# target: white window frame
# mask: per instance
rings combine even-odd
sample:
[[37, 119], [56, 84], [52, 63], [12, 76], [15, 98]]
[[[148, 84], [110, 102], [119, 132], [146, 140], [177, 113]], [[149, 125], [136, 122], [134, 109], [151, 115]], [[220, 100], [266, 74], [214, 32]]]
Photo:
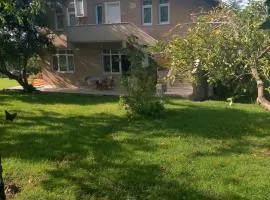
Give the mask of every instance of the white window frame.
[[96, 20], [96, 24], [100, 24], [98, 22], [98, 7], [101, 7], [102, 9], [102, 15], [101, 24], [103, 24], [103, 18], [104, 14], [103, 11], [104, 13], [104, 8], [103, 4], [97, 4], [95, 7], [95, 12]]
[[[159, 1], [159, 24], [162, 25], [166, 24], [170, 24], [170, 0], [168, 0], [168, 3], [160, 3]], [[161, 8], [163, 7], [168, 7], [168, 21], [166, 22], [161, 22]]]
[[[110, 50], [112, 49], [106, 51], [109, 51], [109, 53], [104, 53], [104, 51], [103, 49], [102, 57], [103, 73], [106, 74], [122, 74], [122, 61], [121, 63], [122, 55], [123, 55], [120, 51], [116, 50]], [[113, 72], [112, 69], [112, 56], [116, 56], [114, 55], [118, 55], [119, 61], [119, 72]], [[105, 70], [104, 63], [104, 56], [110, 56], [110, 72], [106, 72]], [[119, 53], [112, 53], [112, 51], [116, 51]]]
[[63, 25], [65, 22], [65, 18], [64, 14], [63, 9], [61, 9], [62, 13], [57, 13], [57, 8], [55, 8], [55, 30], [58, 31], [63, 31], [64, 30], [64, 26], [63, 28], [59, 28], [58, 25], [58, 16], [62, 16], [63, 18]]
[[[68, 26], [74, 26], [70, 24], [70, 15], [73, 14], [75, 15], [75, 18], [77, 21], [76, 17], [77, 18], [75, 10], [75, 2], [71, 1], [70, 3], [69, 1], [69, 5], [67, 8], [67, 18]], [[68, 9], [73, 7], [70, 7], [70, 4], [73, 3], [74, 9], [74, 11], [72, 12], [68, 11], [70, 10]]]
[[[74, 54], [68, 53], [68, 52], [73, 50], [57, 50], [57, 53], [52, 55], [52, 61], [51, 65], [52, 69], [53, 72], [64, 73], [73, 73], [75, 72], [75, 65]], [[68, 70], [62, 71], [60, 70], [59, 61], [59, 57], [61, 56], [65, 56], [66, 60], [66, 64], [68, 69], [68, 57], [73, 57], [73, 67], [74, 69], [72, 70], [66, 69]], [[57, 60], [58, 70], [55, 70], [54, 68], [53, 57], [57, 57]], [[64, 53], [59, 53], [63, 51], [64, 51], [66, 52]]]
[[[144, 5], [144, 0], [140, 1], [142, 2], [142, 24], [145, 26], [151, 26], [153, 23], [153, 8], [152, 4], [150, 5]], [[144, 9], [146, 8], [150, 8], [151, 10], [151, 22], [149, 23], [144, 23]]]

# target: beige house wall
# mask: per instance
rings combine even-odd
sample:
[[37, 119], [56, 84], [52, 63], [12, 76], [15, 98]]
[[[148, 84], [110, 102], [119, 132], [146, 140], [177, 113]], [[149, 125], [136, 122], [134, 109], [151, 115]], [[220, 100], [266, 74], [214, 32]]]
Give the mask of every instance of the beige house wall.
[[[122, 44], [120, 40], [118, 43], [69, 43], [67, 38], [65, 32], [56, 32], [54, 43], [57, 48], [68, 48], [74, 50], [75, 68], [75, 73], [64, 73], [54, 72], [52, 69], [52, 56], [44, 57], [42, 64], [42, 72], [44, 80], [50, 84], [59, 87], [81, 87], [86, 85], [85, 78], [90, 76], [95, 77], [103, 77], [108, 75], [103, 72], [103, 63], [102, 55], [103, 49], [120, 49]], [[158, 4], [159, 0], [153, 0], [152, 11], [153, 13], [152, 18], [153, 22], [151, 26], [146, 26], [142, 25], [142, 15], [141, 0], [120, 0], [121, 4], [121, 18], [122, 22], [131, 22], [156, 39], [161, 40], [166, 40], [169, 36], [169, 31], [178, 24], [181, 23], [191, 23], [191, 13], [198, 13], [203, 9], [208, 10], [212, 7], [203, 0], [170, 0], [170, 23], [165, 25], [160, 25], [158, 22], [159, 19], [158, 14]], [[79, 19], [78, 25], [87, 24], [96, 24], [95, 7], [99, 3], [118, 1], [116, 0], [87, 0], [88, 12], [87, 17]], [[52, 29], [54, 29], [55, 19], [54, 13], [52, 10], [48, 16], [52, 25]], [[67, 9], [64, 10], [65, 18], [65, 26], [67, 26]], [[121, 75], [113, 75], [117, 81], [120, 79]], [[178, 34], [183, 34], [179, 32], [174, 32]]]
[[[58, 87], [67, 87], [71, 88], [82, 87], [88, 87], [88, 84], [86, 78], [91, 77], [102, 77], [112, 75], [104, 73], [103, 68], [103, 56], [102, 58], [103, 49], [113, 49], [117, 50], [121, 48], [122, 43], [91, 43], [87, 44], [74, 44], [72, 47], [74, 54], [75, 71], [70, 73], [58, 72], [53, 71], [52, 66], [52, 57], [48, 55], [42, 59], [42, 71], [43, 79], [49, 84]], [[121, 75], [119, 74], [113, 74], [116, 86], [118, 86]]]

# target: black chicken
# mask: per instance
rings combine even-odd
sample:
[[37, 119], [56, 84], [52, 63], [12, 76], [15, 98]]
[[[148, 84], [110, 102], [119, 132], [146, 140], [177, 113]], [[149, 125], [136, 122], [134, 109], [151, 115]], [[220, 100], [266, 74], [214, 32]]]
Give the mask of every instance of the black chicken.
[[12, 113], [12, 114], [5, 110], [5, 114], [6, 118], [7, 121], [11, 121], [11, 122], [17, 117], [17, 113]]

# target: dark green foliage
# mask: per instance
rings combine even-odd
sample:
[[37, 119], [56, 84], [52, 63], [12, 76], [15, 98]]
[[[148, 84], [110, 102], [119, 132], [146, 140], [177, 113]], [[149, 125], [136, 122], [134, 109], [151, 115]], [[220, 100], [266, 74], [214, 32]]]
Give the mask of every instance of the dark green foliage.
[[45, 8], [45, 1], [39, 0], [26, 1], [24, 0], [6, 0], [0, 2], [0, 73], [12, 79], [15, 79], [18, 83], [22, 85], [25, 91], [30, 92], [35, 89], [30, 85], [28, 83], [27, 78], [28, 74], [29, 60], [35, 57], [42, 56], [48, 47], [52, 47], [51, 42], [48, 36], [49, 32], [46, 31]]
[[[121, 97], [121, 103], [124, 107], [129, 115], [138, 115], [151, 116], [160, 115], [164, 109], [163, 105], [161, 101], [158, 97], [155, 97], [156, 75], [156, 66], [154, 62], [149, 58], [146, 52], [147, 50], [145, 46], [138, 44], [135, 36], [131, 36], [128, 41], [130, 45], [124, 50], [130, 63], [130, 68], [128, 72], [123, 75], [122, 80], [122, 85], [126, 93], [125, 96]], [[143, 66], [144, 61], [147, 63]]]

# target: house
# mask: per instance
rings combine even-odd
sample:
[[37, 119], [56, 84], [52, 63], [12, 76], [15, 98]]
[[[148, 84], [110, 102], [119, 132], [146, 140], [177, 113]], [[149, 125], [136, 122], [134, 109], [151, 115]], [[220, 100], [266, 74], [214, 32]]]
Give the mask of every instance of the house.
[[[215, 0], [62, 0], [61, 3], [55, 3], [50, 5], [49, 17], [52, 26], [51, 29], [55, 32], [54, 40], [54, 44], [58, 50], [52, 55], [48, 55], [42, 62], [42, 71], [43, 79], [49, 84], [58, 87], [76, 88], [83, 87], [97, 87], [97, 84], [108, 78], [114, 81], [115, 88], [119, 85], [119, 81], [123, 72], [128, 69], [128, 65], [124, 56], [120, 50], [127, 45], [127, 40], [128, 36], [133, 35], [137, 36], [139, 42], [147, 45], [155, 43], [158, 40], [166, 40], [171, 29], [180, 23], [192, 23], [191, 13], [199, 13], [202, 9], [209, 10], [217, 3]], [[176, 33], [180, 35], [185, 33]]]

